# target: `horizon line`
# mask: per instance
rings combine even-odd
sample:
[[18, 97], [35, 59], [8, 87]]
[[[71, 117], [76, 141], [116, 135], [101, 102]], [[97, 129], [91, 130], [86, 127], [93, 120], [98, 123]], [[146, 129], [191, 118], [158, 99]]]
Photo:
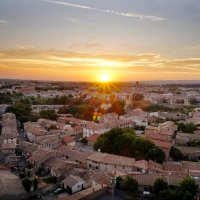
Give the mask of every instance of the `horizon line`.
[[[16, 78], [17, 79], [13, 78], [0, 78], [0, 81], [4, 80], [21, 81], [30, 81], [47, 82], [67, 82], [84, 83], [98, 83], [101, 81], [86, 81], [76, 80], [72, 81], [68, 80], [52, 80], [48, 79], [50, 80], [38, 79], [24, 79], [18, 78], [20, 79]], [[183, 81], [196, 82], [200, 82], [200, 80], [194, 79], [195, 80], [187, 79], [181, 79], [175, 80], [177, 79], [172, 80], [170, 79], [166, 79], [164, 80], [139, 80], [123, 81], [108, 81], [111, 83], [130, 83], [138, 81], [141, 82], [167, 82], [165, 81], [170, 82], [177, 81], [181, 82]]]

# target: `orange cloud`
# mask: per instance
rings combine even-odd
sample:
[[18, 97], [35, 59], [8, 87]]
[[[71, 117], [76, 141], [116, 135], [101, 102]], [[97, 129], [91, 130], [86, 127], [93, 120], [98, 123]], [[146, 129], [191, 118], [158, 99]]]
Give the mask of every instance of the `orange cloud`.
[[200, 58], [170, 59], [162, 58], [160, 55], [147, 53], [146, 54], [126, 55], [100, 54], [95, 54], [81, 53], [66, 51], [56, 51], [52, 50], [48, 51], [42, 51], [31, 49], [14, 49], [16, 50], [2, 51], [0, 53], [0, 78], [15, 78], [38, 79], [68, 80], [95, 81], [99, 73], [105, 71], [112, 75], [112, 80], [126, 81], [130, 81], [135, 79], [139, 80], [178, 79], [199, 79], [200, 71]]

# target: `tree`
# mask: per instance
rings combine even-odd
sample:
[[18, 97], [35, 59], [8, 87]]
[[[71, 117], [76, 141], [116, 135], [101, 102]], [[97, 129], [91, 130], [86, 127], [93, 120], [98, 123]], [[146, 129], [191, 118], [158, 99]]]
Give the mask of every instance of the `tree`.
[[38, 188], [38, 179], [35, 178], [33, 182], [34, 188], [34, 190], [37, 190]]
[[0, 93], [0, 104], [12, 104], [13, 103], [12, 96], [10, 94], [6, 93]]
[[36, 115], [34, 115], [30, 112], [32, 112], [31, 103], [29, 99], [25, 98], [18, 100], [14, 105], [7, 107], [6, 112], [11, 112], [15, 114], [17, 118], [20, 122], [22, 125], [24, 122], [31, 121], [37, 121], [38, 118], [40, 118]]
[[[194, 200], [194, 198], [190, 192], [187, 191], [183, 193], [183, 200]], [[179, 199], [180, 199], [180, 198], [179, 197]]]
[[31, 190], [32, 182], [32, 181], [27, 178], [26, 178], [22, 180], [22, 184], [27, 192], [29, 192]]
[[160, 200], [175, 200], [179, 199], [180, 200], [180, 198], [178, 198], [178, 195], [176, 191], [168, 189], [164, 189], [166, 190], [161, 190], [158, 195], [157, 199]]
[[57, 183], [57, 177], [53, 176], [49, 176], [44, 178], [43, 177], [43, 181], [49, 184], [54, 183], [54, 184]]
[[15, 149], [15, 154], [18, 156], [22, 156], [22, 150], [17, 146]]
[[124, 190], [129, 192], [133, 192], [133, 193], [138, 191], [138, 182], [134, 179], [128, 176], [123, 180], [122, 181], [121, 185]]
[[164, 190], [168, 189], [168, 183], [164, 178], [160, 177], [159, 178], [158, 177], [154, 183], [154, 191], [156, 195], [160, 194], [158, 193]]
[[84, 138], [81, 138], [80, 142], [85, 145], [89, 142], [88, 141], [86, 137], [82, 137]]
[[193, 124], [195, 123], [189, 123], [183, 124], [185, 123], [179, 123], [178, 126], [178, 131], [180, 131], [184, 133], [192, 133], [197, 130], [197, 127]]
[[182, 152], [178, 149], [174, 147], [172, 147], [170, 151], [170, 154], [171, 158], [175, 161], [179, 161], [183, 160], [183, 156]]
[[161, 164], [165, 161], [165, 155], [164, 151], [160, 148], [156, 146], [154, 148], [150, 149], [149, 150], [147, 154], [147, 158]]
[[115, 128], [105, 133], [98, 137], [96, 142], [94, 145], [94, 149], [97, 151], [99, 148], [103, 152], [129, 157], [135, 157], [138, 159], [144, 159], [148, 160], [150, 159], [159, 163], [162, 163], [165, 159], [165, 154], [163, 150], [156, 146], [155, 145], [154, 143], [147, 139], [143, 138], [136, 137], [134, 130], [129, 128], [122, 129], [118, 128]]
[[189, 146], [194, 147], [200, 147], [200, 139], [196, 139], [191, 141], [188, 143]]
[[53, 124], [48, 127], [48, 131], [53, 130], [57, 130], [58, 129], [56, 125]]
[[171, 189], [168, 189], [160, 191], [157, 197], [158, 200], [178, 200], [176, 199], [181, 200], [194, 200], [194, 199], [191, 193], [187, 191], [186, 192], [173, 190]]
[[20, 172], [19, 175], [20, 179], [23, 179], [27, 177], [27, 174], [24, 172]]
[[41, 111], [40, 112], [40, 117], [46, 119], [53, 120], [57, 120], [58, 116], [55, 111], [56, 110], [43, 110]]
[[94, 146], [95, 151], [96, 150], [101, 149], [102, 152], [112, 153], [114, 154], [126, 156], [130, 156], [133, 154], [130, 152], [134, 151], [132, 149], [132, 142], [134, 139], [135, 138], [134, 135], [135, 134], [133, 130], [127, 129], [114, 128], [108, 132], [107, 132], [99, 137], [98, 138]]
[[112, 100], [112, 104], [111, 107], [105, 112], [110, 113], [114, 112], [117, 113], [119, 115], [123, 115], [125, 112], [124, 108], [125, 106], [125, 102], [123, 101], [114, 100], [113, 102]]
[[191, 100], [190, 98], [190, 103], [191, 105], [195, 105], [199, 103], [198, 102], [197, 99], [193, 98]]
[[198, 189], [198, 185], [195, 180], [190, 177], [185, 178], [181, 183], [180, 186], [181, 186], [181, 190], [184, 192], [188, 191], [189, 192], [191, 193], [193, 197], [196, 195]]
[[132, 99], [135, 101], [143, 101], [144, 100], [144, 96], [143, 95], [139, 93], [136, 93], [132, 95]]
[[67, 106], [65, 106], [61, 107], [58, 111], [58, 114], [67, 114], [68, 113], [68, 109]]
[[120, 188], [123, 180], [119, 175], [116, 179], [116, 188]]
[[150, 104], [146, 107], [144, 107], [144, 110], [148, 112], [153, 112], [164, 111], [162, 112], [172, 111], [172, 108], [162, 105], [156, 104]]

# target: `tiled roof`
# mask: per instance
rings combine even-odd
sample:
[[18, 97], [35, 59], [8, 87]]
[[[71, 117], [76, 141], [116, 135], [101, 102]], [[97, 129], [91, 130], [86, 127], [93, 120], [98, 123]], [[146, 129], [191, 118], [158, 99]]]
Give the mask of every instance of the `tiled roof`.
[[92, 180], [101, 185], [103, 184], [104, 185], [109, 185], [110, 183], [110, 179], [111, 177], [106, 173], [102, 171], [98, 171], [94, 172], [94, 173], [91, 177]]
[[149, 139], [153, 142], [154, 142], [155, 145], [162, 148], [167, 149], [169, 149], [170, 151], [172, 144], [171, 142], [162, 141], [151, 139]]
[[62, 153], [62, 154], [80, 162], [86, 162], [87, 157], [91, 155], [92, 153], [93, 152], [86, 151], [82, 151], [76, 148], [72, 148], [67, 146], [62, 146], [57, 149], [57, 150]]
[[66, 136], [65, 135], [63, 139], [65, 143], [70, 143], [75, 141], [73, 138], [67, 135]]
[[195, 155], [196, 153], [200, 153], [200, 148], [199, 147], [195, 147], [181, 146], [176, 146], [176, 148], [177, 148], [184, 154], [191, 154]]
[[133, 167], [135, 166], [143, 169], [147, 169], [148, 165], [148, 161], [143, 160], [137, 161], [133, 158], [132, 158], [121, 156], [109, 154], [97, 152], [94, 152], [92, 155], [87, 158], [87, 160], [95, 161], [96, 162], [110, 164], [115, 165], [126, 166]]
[[78, 183], [81, 182], [85, 182], [83, 179], [78, 176], [72, 175], [71, 175], [67, 177], [61, 182], [70, 187], [72, 187]]
[[99, 136], [99, 134], [94, 134], [88, 137], [87, 138], [88, 142], [93, 143], [95, 143], [97, 139]]
[[171, 139], [171, 137], [170, 136], [157, 133], [145, 133], [145, 136], [150, 139], [164, 141], [170, 141]]
[[31, 143], [26, 141], [20, 141], [19, 144], [20, 149], [21, 149], [26, 152], [31, 153], [32, 153], [38, 150], [39, 148], [40, 147], [36, 144]]
[[29, 159], [33, 161], [37, 161], [36, 162], [48, 157], [49, 155], [53, 155], [51, 154], [56, 152], [54, 150], [41, 148], [42, 149], [40, 149], [32, 154], [32, 155]]
[[25, 191], [21, 183], [21, 181], [17, 176], [13, 174], [8, 170], [0, 170], [0, 196], [7, 193], [7, 194], [11, 194], [15, 193], [13, 194], [25, 193]]

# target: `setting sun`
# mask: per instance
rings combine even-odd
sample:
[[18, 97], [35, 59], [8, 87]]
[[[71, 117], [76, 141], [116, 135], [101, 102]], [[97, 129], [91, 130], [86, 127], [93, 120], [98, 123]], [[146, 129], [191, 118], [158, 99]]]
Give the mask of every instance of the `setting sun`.
[[107, 74], [102, 74], [100, 78], [101, 82], [108, 82], [110, 79], [109, 75]]

